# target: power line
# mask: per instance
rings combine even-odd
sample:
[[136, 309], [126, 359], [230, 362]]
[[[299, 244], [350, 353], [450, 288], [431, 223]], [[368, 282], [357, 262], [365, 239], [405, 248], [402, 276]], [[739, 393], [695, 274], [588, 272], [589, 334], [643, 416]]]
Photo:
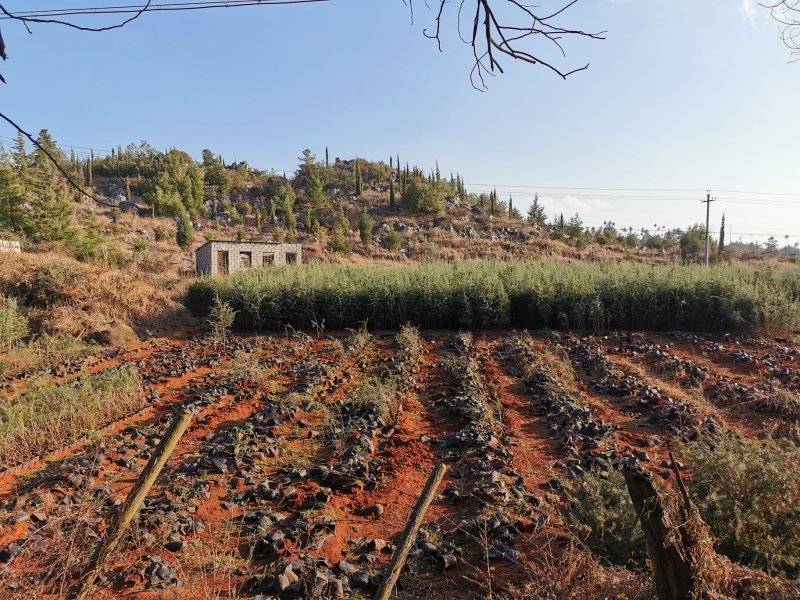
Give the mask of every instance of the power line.
[[26, 12], [8, 13], [0, 15], [0, 19], [12, 19], [32, 21], [52, 19], [56, 17], [109, 15], [126, 14], [139, 14], [145, 12], [162, 12], [245, 7], [307, 4], [327, 2], [332, 0], [208, 0], [192, 2], [175, 2], [171, 3], [86, 7], [47, 9]]
[[[546, 194], [549, 190], [566, 191], [615, 192], [651, 192], [672, 193], [705, 194], [705, 189], [677, 188], [643, 188], [621, 187], [580, 187], [558, 186], [519, 185], [492, 183], [465, 182], [466, 186], [474, 187], [495, 188], [527, 190], [531, 190], [531, 193], [542, 191]], [[800, 198], [800, 192], [772, 192], [719, 189], [719, 193], [731, 194], [777, 196]]]

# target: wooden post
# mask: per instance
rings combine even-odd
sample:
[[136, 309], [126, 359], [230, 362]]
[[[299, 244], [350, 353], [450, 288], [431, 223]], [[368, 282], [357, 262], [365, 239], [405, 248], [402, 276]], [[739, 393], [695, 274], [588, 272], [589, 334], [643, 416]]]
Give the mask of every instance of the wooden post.
[[445, 473], [445, 465], [441, 462], [430, 475], [418, 501], [410, 515], [399, 543], [393, 555], [382, 583], [374, 598], [376, 600], [388, 600], [399, 577], [426, 513], [434, 497], [436, 491]]
[[692, 596], [694, 574], [689, 554], [690, 550], [683, 541], [670, 534], [676, 527], [666, 510], [659, 494], [652, 482], [650, 475], [637, 465], [623, 464], [621, 468], [631, 500], [644, 532], [647, 549], [653, 572], [659, 600], [689, 600]]
[[94, 588], [94, 582], [97, 572], [105, 560], [121, 540], [128, 526], [136, 516], [142, 504], [177, 444], [190, 424], [192, 417], [191, 413], [183, 413], [176, 415], [149, 460], [147, 464], [136, 480], [120, 511], [95, 551], [77, 584], [76, 600], [83, 600], [91, 594]]

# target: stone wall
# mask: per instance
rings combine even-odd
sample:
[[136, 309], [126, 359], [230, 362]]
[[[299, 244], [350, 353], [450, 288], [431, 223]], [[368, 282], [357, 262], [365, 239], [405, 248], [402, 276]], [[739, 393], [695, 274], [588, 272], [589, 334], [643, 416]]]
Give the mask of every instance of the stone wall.
[[0, 253], [21, 253], [21, 248], [19, 241], [7, 240], [0, 239]]

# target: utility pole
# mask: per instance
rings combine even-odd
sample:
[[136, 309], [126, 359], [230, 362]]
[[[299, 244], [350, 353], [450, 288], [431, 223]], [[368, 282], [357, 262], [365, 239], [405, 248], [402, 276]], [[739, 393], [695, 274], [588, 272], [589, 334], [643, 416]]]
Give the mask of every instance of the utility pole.
[[710, 223], [710, 203], [717, 200], [715, 198], [711, 198], [710, 190], [707, 190], [707, 199], [700, 202], [706, 203], [707, 210], [706, 219], [705, 251], [705, 258], [704, 263], [707, 268], [709, 266], [710, 244], [710, 233], [709, 229]]

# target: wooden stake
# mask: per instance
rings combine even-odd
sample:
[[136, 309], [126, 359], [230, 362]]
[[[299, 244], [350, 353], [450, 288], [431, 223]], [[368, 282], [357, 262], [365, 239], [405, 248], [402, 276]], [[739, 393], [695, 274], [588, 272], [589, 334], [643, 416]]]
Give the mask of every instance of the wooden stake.
[[401, 573], [426, 513], [434, 497], [436, 491], [445, 473], [445, 465], [440, 463], [429, 477], [420, 497], [410, 515], [399, 543], [393, 555], [382, 583], [373, 600], [388, 600]]
[[83, 600], [91, 594], [94, 588], [94, 581], [98, 571], [102, 566], [105, 560], [121, 540], [128, 526], [136, 516], [142, 504], [177, 444], [190, 424], [192, 417], [191, 413], [179, 413], [173, 420], [143, 470], [138, 477], [112, 525], [107, 531], [103, 539], [96, 549], [83, 574], [78, 581], [76, 599]]
[[692, 597], [695, 574], [690, 556], [691, 548], [686, 545], [684, 540], [670, 534], [677, 528], [666, 509], [661, 497], [655, 487], [649, 474], [637, 465], [623, 464], [621, 468], [629, 494], [643, 530], [656, 586], [657, 595], [660, 600], [687, 600]]

